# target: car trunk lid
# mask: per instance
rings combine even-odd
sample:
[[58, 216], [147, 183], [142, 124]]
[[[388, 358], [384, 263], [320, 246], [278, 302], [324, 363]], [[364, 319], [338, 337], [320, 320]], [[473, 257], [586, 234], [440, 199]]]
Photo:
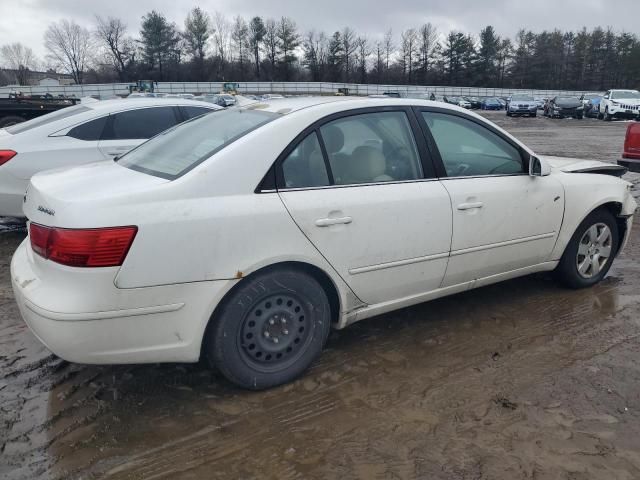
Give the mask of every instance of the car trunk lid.
[[48, 226], [71, 227], [98, 227], [109, 226], [95, 224], [99, 220], [91, 215], [92, 210], [91, 206], [103, 206], [108, 203], [115, 204], [131, 200], [133, 195], [151, 190], [169, 182], [168, 180], [148, 175], [125, 168], [111, 161], [104, 161], [71, 168], [46, 171], [33, 176], [25, 195], [23, 209], [25, 214], [30, 221]]

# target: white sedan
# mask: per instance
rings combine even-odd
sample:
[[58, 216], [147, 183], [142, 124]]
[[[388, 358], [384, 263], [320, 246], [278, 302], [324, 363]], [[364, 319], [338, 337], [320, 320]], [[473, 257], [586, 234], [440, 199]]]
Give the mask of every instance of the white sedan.
[[0, 216], [23, 217], [22, 206], [24, 194], [30, 178], [36, 173], [45, 170], [89, 163], [122, 155], [151, 137], [183, 121], [221, 108], [209, 103], [178, 99], [171, 100], [148, 98], [139, 98], [134, 100], [122, 100], [94, 101], [70, 107], [0, 130]]
[[363, 319], [425, 301], [531, 273], [555, 270], [559, 279], [572, 288], [588, 287], [602, 280], [628, 238], [636, 205], [618, 166], [599, 162], [539, 157], [519, 141], [484, 118], [456, 106], [420, 100], [328, 97], [277, 100], [227, 110], [190, 121], [158, 136], [119, 159], [33, 176], [23, 208], [29, 220], [29, 235], [15, 253], [11, 267], [12, 282], [21, 314], [36, 336], [55, 353], [72, 362], [95, 363], [194, 362], [204, 355], [230, 380], [245, 388], [261, 389], [287, 382], [301, 374], [319, 355], [332, 327], [341, 328]]

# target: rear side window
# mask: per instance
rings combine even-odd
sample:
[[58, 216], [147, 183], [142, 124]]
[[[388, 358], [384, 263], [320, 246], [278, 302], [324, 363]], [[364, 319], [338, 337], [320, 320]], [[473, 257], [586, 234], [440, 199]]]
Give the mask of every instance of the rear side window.
[[317, 187], [329, 185], [329, 180], [323, 156], [316, 132], [313, 132], [304, 139], [298, 145], [287, 157], [282, 164], [283, 175], [286, 188], [294, 188]]
[[97, 141], [101, 139], [105, 126], [107, 122], [108, 116], [105, 116], [77, 126], [70, 130], [67, 134], [67, 136], [86, 141]]
[[404, 112], [377, 112], [349, 116], [327, 123], [319, 129], [325, 144], [335, 185], [346, 185], [364, 183], [376, 183], [420, 179], [422, 175], [420, 160], [409, 122]]
[[177, 124], [175, 112], [173, 107], [156, 107], [154, 108], [144, 108], [122, 112], [111, 115], [111, 121], [109, 126], [106, 130], [103, 140], [142, 139], [148, 139]]
[[16, 134], [63, 119], [79, 114], [90, 111], [91, 109], [82, 105], [76, 105], [74, 106], [66, 107], [56, 111], [10, 127], [5, 130], [12, 134]]
[[216, 110], [197, 106], [182, 106], [181, 108], [183, 115], [186, 120], [205, 114], [215, 111]]

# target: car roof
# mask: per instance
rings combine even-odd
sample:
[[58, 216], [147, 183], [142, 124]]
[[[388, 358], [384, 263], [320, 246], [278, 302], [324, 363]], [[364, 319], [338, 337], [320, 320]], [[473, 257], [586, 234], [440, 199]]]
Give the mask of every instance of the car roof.
[[169, 106], [183, 105], [188, 106], [204, 106], [215, 109], [216, 106], [210, 103], [197, 101], [197, 100], [186, 98], [167, 98], [145, 97], [133, 97], [135, 98], [105, 100], [86, 104], [87, 108], [98, 111], [111, 111], [131, 109], [147, 107], [162, 106], [166, 105]]
[[288, 97], [283, 99], [263, 100], [250, 103], [239, 107], [240, 109], [251, 110], [258, 110], [286, 115], [303, 110], [321, 108], [326, 112], [329, 110], [336, 112], [360, 108], [394, 106], [428, 106], [468, 113], [468, 111], [456, 105], [423, 99], [410, 98], [372, 97], [337, 96], [318, 96], [316, 97]]

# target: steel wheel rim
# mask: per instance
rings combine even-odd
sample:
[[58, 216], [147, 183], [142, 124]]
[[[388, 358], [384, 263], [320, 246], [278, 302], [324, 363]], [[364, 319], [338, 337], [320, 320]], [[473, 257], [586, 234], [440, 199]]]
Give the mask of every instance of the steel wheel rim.
[[312, 338], [311, 331], [311, 313], [302, 300], [295, 295], [288, 292], [280, 294], [271, 294], [260, 299], [254, 303], [243, 320], [238, 336], [238, 342], [239, 350], [244, 361], [252, 367], [262, 371], [277, 371], [287, 367], [292, 364], [303, 354]]
[[578, 273], [582, 278], [590, 279], [600, 274], [602, 270], [611, 256], [612, 252], [613, 238], [611, 230], [605, 223], [596, 223], [587, 229], [583, 235], [578, 245], [578, 250], [576, 256], [576, 265]]

